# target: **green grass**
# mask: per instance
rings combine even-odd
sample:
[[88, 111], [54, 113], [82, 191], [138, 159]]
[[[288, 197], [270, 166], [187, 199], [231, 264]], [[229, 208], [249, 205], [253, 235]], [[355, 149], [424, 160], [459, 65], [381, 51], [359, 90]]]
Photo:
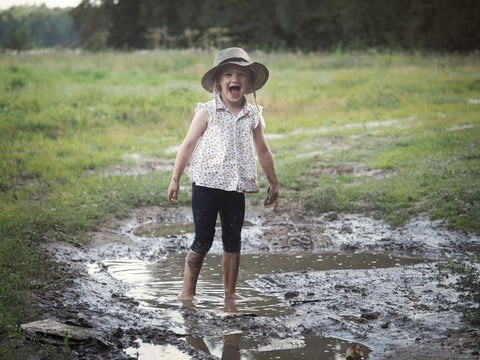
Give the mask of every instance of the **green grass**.
[[[389, 221], [393, 225], [402, 225], [413, 216], [427, 214], [433, 219], [444, 219], [449, 226], [477, 231], [480, 221], [479, 153], [478, 148], [480, 136], [480, 129], [475, 127], [463, 130], [442, 131], [441, 129], [424, 129], [420, 132], [410, 132], [397, 138], [393, 138], [372, 148], [373, 153], [365, 148], [359, 151], [344, 150], [342, 155], [329, 160], [325, 166], [337, 166], [352, 167], [362, 165], [369, 169], [375, 169], [386, 175], [378, 177], [343, 175], [325, 175], [317, 179], [307, 178], [308, 187], [316, 189], [313, 195], [307, 194], [307, 207], [313, 211], [327, 211], [324, 207], [325, 202], [330, 203], [330, 210], [361, 212]], [[305, 163], [305, 167], [315, 167], [315, 161]], [[356, 138], [352, 147], [361, 146]]]
[[[201, 75], [211, 66], [214, 52], [186, 50], [125, 53], [119, 52], [80, 53], [68, 51], [50, 51], [26, 54], [0, 54], [0, 271], [0, 333], [31, 317], [28, 293], [48, 281], [50, 274], [44, 256], [39, 255], [38, 245], [53, 239], [83, 244], [88, 239], [86, 234], [109, 216], [126, 217], [130, 208], [148, 205], [167, 205], [165, 197], [171, 173], [165, 170], [139, 176], [118, 176], [108, 170], [115, 164], [126, 164], [125, 158], [132, 154], [171, 159], [176, 155], [168, 149], [179, 144], [187, 131], [196, 103], [211, 98], [200, 86]], [[480, 63], [478, 55], [434, 55], [367, 51], [329, 54], [276, 54], [252, 53], [252, 57], [268, 66], [271, 73], [270, 81], [257, 93], [260, 104], [265, 106], [266, 132], [274, 155], [281, 188], [281, 207], [293, 202], [313, 213], [336, 212], [356, 212], [383, 219], [398, 227], [417, 215], [427, 215], [452, 227], [480, 233]], [[180, 204], [189, 204], [188, 194], [181, 192]], [[249, 196], [256, 203], [265, 197], [262, 193]], [[261, 177], [262, 192], [266, 187], [265, 179]], [[188, 184], [185, 175], [181, 182]]]
[[[439, 278], [439, 286], [444, 287], [454, 287], [459, 294], [459, 299], [463, 305], [453, 304], [447, 299], [439, 299], [449, 306], [453, 306], [463, 313], [464, 318], [471, 324], [475, 326], [480, 325], [480, 265], [480, 257], [472, 257], [467, 261], [463, 261], [455, 260], [436, 264], [440, 273]], [[456, 282], [452, 284], [451, 280], [452, 274]], [[445, 281], [446, 278], [450, 280]]]

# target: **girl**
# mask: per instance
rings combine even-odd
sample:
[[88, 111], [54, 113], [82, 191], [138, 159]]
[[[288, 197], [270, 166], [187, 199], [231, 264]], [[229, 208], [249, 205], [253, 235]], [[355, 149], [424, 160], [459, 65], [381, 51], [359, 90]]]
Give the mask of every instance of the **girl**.
[[[180, 178], [193, 153], [188, 175], [192, 183], [192, 206], [195, 229], [195, 239], [186, 257], [182, 291], [177, 299], [184, 301], [194, 300], [197, 281], [204, 257], [213, 243], [217, 215], [219, 213], [222, 227], [223, 256], [222, 263], [225, 293], [225, 298], [240, 299], [235, 290], [240, 265], [241, 234], [245, 213], [245, 200], [244, 193], [259, 191], [257, 182], [255, 153], [269, 183], [264, 206], [274, 205], [274, 211], [278, 207], [278, 182], [275, 171], [273, 157], [264, 137], [261, 109], [256, 102], [256, 91], [266, 83], [269, 75], [268, 69], [262, 64], [252, 61], [247, 53], [241, 48], [234, 47], [222, 50], [216, 55], [213, 68], [203, 75], [201, 83], [206, 91], [213, 92], [214, 98], [206, 103], [199, 103], [187, 134], [178, 151], [168, 192], [168, 200], [172, 205], [176, 205]], [[255, 106], [246, 102], [245, 94], [254, 93]]]

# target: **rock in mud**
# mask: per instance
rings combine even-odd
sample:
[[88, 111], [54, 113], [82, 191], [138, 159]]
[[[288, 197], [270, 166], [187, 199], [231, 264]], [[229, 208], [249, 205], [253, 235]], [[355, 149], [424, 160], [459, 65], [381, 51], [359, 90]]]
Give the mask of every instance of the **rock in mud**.
[[58, 339], [63, 340], [66, 336], [69, 341], [87, 341], [96, 340], [102, 342], [106, 346], [111, 345], [100, 339], [100, 334], [96, 333], [95, 330], [87, 328], [65, 324], [64, 324], [52, 319], [45, 319], [42, 320], [31, 322], [20, 326], [22, 330], [31, 335], [42, 335], [53, 340]]

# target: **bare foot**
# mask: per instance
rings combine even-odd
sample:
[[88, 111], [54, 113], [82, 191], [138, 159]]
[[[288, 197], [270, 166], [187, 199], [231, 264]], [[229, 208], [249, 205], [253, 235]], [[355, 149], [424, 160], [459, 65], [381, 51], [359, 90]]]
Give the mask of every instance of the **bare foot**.
[[225, 297], [224, 302], [224, 312], [228, 314], [237, 314], [238, 312], [236, 304], [236, 300], [232, 298], [229, 298]]
[[186, 295], [182, 293], [180, 294], [179, 294], [177, 298], [178, 300], [183, 302], [184, 301], [194, 301], [196, 300], [195, 295]]
[[177, 298], [181, 303], [182, 305], [182, 307], [187, 308], [194, 309], [196, 308], [196, 304], [195, 304], [197, 299], [196, 298], [192, 296], [193, 297], [187, 296], [189, 297], [183, 297], [181, 293]]
[[225, 295], [225, 299], [238, 300], [243, 300], [244, 298], [236, 294], [232, 294], [234, 295]]

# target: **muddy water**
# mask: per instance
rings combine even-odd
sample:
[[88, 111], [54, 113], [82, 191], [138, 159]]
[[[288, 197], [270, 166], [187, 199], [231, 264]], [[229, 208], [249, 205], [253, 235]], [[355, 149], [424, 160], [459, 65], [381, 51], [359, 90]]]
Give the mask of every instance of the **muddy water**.
[[[187, 342], [206, 353], [222, 358], [233, 359], [301, 359], [306, 358], [337, 359], [344, 358], [346, 348], [352, 344], [345, 340], [318, 336], [304, 336], [282, 339], [266, 346], [255, 340], [244, 336], [241, 331], [206, 337], [187, 336], [195, 332], [195, 326], [184, 319], [181, 312], [182, 304], [175, 299], [181, 289], [185, 254], [169, 254], [161, 260], [153, 263], [139, 260], [123, 259], [107, 259], [103, 261], [111, 275], [132, 286], [126, 295], [134, 298], [147, 310], [166, 310], [175, 332], [185, 334]], [[384, 252], [322, 252], [272, 253], [263, 253], [243, 254], [237, 290], [245, 299], [233, 303], [224, 301], [221, 262], [221, 254], [207, 254], [200, 276], [197, 288], [197, 301], [193, 305], [195, 311], [215, 312], [219, 316], [227, 316], [233, 314], [252, 314], [256, 316], [269, 317], [291, 314], [294, 310], [286, 306], [287, 297], [283, 298], [263, 293], [249, 285], [249, 281], [262, 275], [286, 272], [349, 269], [353, 270], [400, 267], [426, 261], [417, 257], [402, 257]], [[143, 360], [157, 358], [190, 358], [171, 346], [157, 346], [139, 341], [139, 348], [126, 349], [127, 354]]]
[[[329, 252], [325, 253], [297, 253], [293, 254], [277, 253], [246, 254], [242, 256], [237, 291], [246, 299], [235, 302], [237, 311], [243, 313], [252, 313], [258, 316], [273, 316], [291, 311], [284, 307], [284, 300], [263, 294], [248, 284], [248, 280], [263, 274], [283, 272], [322, 270], [350, 269], [355, 270], [401, 266], [423, 262], [423, 259], [416, 257], [400, 257], [387, 253], [362, 253]], [[178, 307], [180, 303], [175, 299], [181, 290], [185, 254], [169, 254], [166, 258], [158, 262], [153, 263], [137, 260], [104, 260], [104, 264], [108, 267], [110, 272], [116, 279], [135, 285], [126, 295], [134, 298], [141, 303], [143, 307], [153, 310], [158, 309], [167, 309]], [[197, 286], [197, 297], [196, 308], [205, 310], [224, 311], [223, 284], [221, 262], [221, 255], [215, 254], [208, 254], [205, 259]]]
[[[262, 347], [261, 344], [253, 339], [244, 338], [241, 332], [234, 332], [215, 337], [197, 338], [187, 338], [187, 342], [201, 350], [206, 354], [215, 356], [220, 359], [235, 360], [247, 360], [251, 359], [260, 360], [282, 359], [287, 360], [294, 359], [341, 360], [345, 359], [345, 351], [352, 344], [348, 341], [336, 338], [313, 336], [309, 336], [295, 339], [293, 338], [279, 341], [267, 347]], [[138, 347], [127, 348], [125, 351], [128, 355], [143, 360], [153, 360], [160, 359], [191, 360], [190, 356], [177, 349], [171, 345], [153, 345], [137, 340]], [[368, 359], [369, 349], [364, 348], [364, 359]]]
[[[471, 356], [459, 357], [455, 353], [458, 349], [476, 351], [471, 345], [459, 347], [455, 341], [464, 333], [456, 332], [462, 324], [457, 306], [462, 306], [460, 295], [451, 285], [455, 279], [439, 284], [440, 274], [436, 264], [450, 258], [463, 258], [480, 253], [480, 238], [472, 234], [450, 231], [439, 223], [417, 218], [400, 228], [390, 228], [388, 224], [358, 215], [342, 214], [295, 218], [293, 214], [263, 212], [250, 216], [251, 225], [245, 227], [242, 236], [242, 260], [238, 290], [247, 299], [233, 304], [223, 301], [221, 258], [221, 238], [217, 235], [200, 276], [197, 303], [183, 306], [175, 299], [180, 290], [186, 252], [193, 239], [190, 208], [152, 208], [135, 209], [130, 218], [113, 221], [91, 235], [91, 244], [83, 247], [56, 244], [52, 251], [62, 263], [70, 264], [75, 270], [88, 271], [89, 276], [77, 279], [61, 300], [61, 306], [54, 317], [71, 319], [95, 329], [101, 340], [115, 345], [115, 349], [100, 349], [96, 346], [90, 351], [121, 352], [119, 359], [129, 355], [139, 359], [192, 359], [213, 360], [221, 357], [229, 359], [344, 359], [346, 347], [360, 342], [370, 360], [391, 358], [415, 348], [431, 352], [433, 340], [439, 358], [477, 359]], [[449, 354], [445, 353], [444, 338], [452, 344]], [[406, 355], [401, 359], [413, 359], [421, 357]]]

